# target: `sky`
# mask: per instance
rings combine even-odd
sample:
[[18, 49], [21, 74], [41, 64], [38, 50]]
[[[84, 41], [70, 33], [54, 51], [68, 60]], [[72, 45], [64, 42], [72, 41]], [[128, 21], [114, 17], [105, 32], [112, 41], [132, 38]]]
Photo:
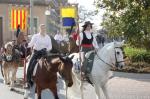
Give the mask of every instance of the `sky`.
[[[86, 9], [92, 11], [90, 10], [94, 11], [94, 9], [96, 9], [94, 5], [93, 4], [94, 0], [67, 0], [71, 3], [78, 3], [80, 7], [80, 5], [81, 5], [85, 7]], [[93, 23], [94, 23], [94, 27], [97, 29], [100, 29], [101, 28], [100, 24], [102, 21], [102, 15], [104, 14], [104, 10], [101, 9], [99, 13], [97, 14], [99, 15], [93, 16], [93, 20], [89, 20]]]

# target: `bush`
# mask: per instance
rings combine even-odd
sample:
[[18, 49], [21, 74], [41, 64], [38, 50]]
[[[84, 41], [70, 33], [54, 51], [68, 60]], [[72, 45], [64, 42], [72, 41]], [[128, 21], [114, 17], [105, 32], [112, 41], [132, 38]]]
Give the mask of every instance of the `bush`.
[[140, 49], [136, 48], [126, 47], [125, 50], [126, 55], [130, 58], [132, 62], [145, 62], [150, 63], [150, 52], [148, 52], [144, 49]]

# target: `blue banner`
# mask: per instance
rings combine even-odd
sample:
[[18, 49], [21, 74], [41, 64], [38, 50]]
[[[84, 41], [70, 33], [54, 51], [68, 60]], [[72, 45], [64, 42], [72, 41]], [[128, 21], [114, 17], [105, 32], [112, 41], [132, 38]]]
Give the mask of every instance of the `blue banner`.
[[75, 23], [75, 19], [70, 17], [71, 18], [67, 17], [66, 18], [62, 18], [63, 26], [75, 26], [76, 24]]

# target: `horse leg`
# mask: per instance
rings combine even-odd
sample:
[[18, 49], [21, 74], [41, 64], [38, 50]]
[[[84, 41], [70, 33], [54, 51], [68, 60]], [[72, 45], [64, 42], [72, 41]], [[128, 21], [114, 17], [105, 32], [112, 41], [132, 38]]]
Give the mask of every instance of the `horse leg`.
[[17, 74], [18, 64], [16, 64], [15, 69], [14, 80], [15, 83], [17, 81], [16, 74]]
[[56, 81], [54, 84], [50, 85], [49, 89], [51, 90], [55, 98], [53, 99], [59, 99], [57, 92], [57, 90]]
[[17, 80], [16, 76], [18, 67], [15, 67], [14, 72], [14, 74], [13, 77], [15, 83]]
[[9, 66], [6, 70], [7, 83], [8, 84], [10, 84], [10, 70]]
[[106, 99], [110, 99], [108, 94], [107, 87], [105, 84], [103, 87], [102, 85], [102, 90], [106, 98]]
[[3, 67], [4, 79], [4, 84], [7, 84], [7, 78], [8, 80], [7, 75], [7, 71], [5, 67]]
[[29, 89], [25, 89], [24, 95], [24, 99], [35, 99], [35, 91], [38, 91], [35, 89], [36, 85], [35, 83], [33, 86], [34, 87], [32, 87]]
[[41, 87], [37, 85], [36, 87], [37, 95], [38, 99], [41, 99], [41, 94], [42, 90]]
[[100, 94], [100, 86], [98, 86], [98, 83], [94, 83], [96, 84], [94, 85], [95, 91], [97, 95], [97, 99], [100, 99], [101, 95]]
[[16, 73], [16, 68], [12, 68], [12, 72], [11, 81], [10, 87], [12, 88], [9, 90], [13, 90], [14, 84]]
[[7, 84], [10, 84], [11, 82], [10, 76], [11, 68], [9, 67], [7, 67], [6, 72], [7, 80]]

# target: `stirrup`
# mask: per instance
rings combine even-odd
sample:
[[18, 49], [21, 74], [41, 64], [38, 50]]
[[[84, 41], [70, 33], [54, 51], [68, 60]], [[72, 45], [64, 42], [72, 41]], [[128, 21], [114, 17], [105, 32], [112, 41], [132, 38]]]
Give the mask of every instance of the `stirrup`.
[[87, 82], [93, 86], [93, 84], [89, 78], [88, 75], [87, 77], [83, 71], [81, 74], [81, 81], [83, 81]]
[[24, 89], [30, 89], [31, 87], [32, 86], [28, 83], [26, 83], [24, 87]]
[[87, 81], [87, 78], [84, 72], [81, 72], [81, 80], [83, 81]]

